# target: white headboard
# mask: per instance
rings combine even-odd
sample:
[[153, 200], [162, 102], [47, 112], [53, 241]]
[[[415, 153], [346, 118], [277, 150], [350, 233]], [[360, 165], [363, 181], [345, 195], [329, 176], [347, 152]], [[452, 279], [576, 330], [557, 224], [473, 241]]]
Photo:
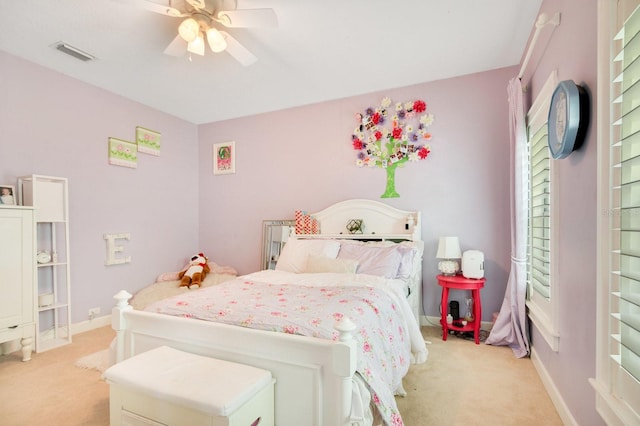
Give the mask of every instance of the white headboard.
[[[319, 212], [309, 214], [319, 222], [320, 234], [296, 234], [297, 238], [339, 238], [364, 240], [368, 239], [399, 240], [421, 240], [421, 212], [401, 210], [377, 201], [362, 199], [354, 199], [336, 203]], [[352, 219], [361, 219], [363, 223], [363, 233], [351, 234], [347, 229], [347, 223]]]

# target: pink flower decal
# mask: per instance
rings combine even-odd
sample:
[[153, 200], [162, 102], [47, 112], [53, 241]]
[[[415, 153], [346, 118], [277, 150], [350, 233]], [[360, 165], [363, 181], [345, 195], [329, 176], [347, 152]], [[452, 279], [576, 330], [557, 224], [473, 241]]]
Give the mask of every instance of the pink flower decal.
[[413, 108], [416, 113], [421, 113], [425, 111], [426, 109], [426, 104], [424, 101], [420, 100], [416, 100], [414, 103]]
[[427, 147], [422, 147], [418, 152], [418, 157], [419, 155], [420, 159], [425, 159], [429, 155], [430, 151]]

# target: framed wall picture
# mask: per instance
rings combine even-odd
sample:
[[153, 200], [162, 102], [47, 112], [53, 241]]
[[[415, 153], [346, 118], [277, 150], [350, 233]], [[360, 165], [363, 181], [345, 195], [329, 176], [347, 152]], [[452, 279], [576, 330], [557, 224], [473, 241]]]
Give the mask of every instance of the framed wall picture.
[[137, 168], [137, 144], [133, 142], [123, 140], [111, 137], [108, 138], [109, 158], [109, 164], [125, 167], [133, 168]]
[[232, 142], [217, 143], [213, 145], [213, 171], [214, 175], [225, 174], [231, 174], [235, 173], [235, 159], [236, 155], [235, 150], [235, 141], [230, 141]]
[[138, 152], [159, 156], [160, 155], [161, 139], [161, 133], [138, 126], [136, 129], [136, 140], [138, 147]]
[[5, 205], [16, 205], [15, 190], [15, 186], [11, 185], [0, 184], [0, 204]]

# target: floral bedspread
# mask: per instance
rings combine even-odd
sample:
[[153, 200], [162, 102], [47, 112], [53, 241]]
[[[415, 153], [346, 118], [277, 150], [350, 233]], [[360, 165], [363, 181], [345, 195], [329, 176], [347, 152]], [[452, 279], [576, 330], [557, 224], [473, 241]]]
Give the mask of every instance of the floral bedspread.
[[[258, 329], [337, 340], [339, 334], [333, 327], [338, 319], [347, 316], [359, 327], [356, 336], [358, 351], [357, 371], [366, 383], [381, 416], [388, 425], [403, 425], [394, 397], [394, 391], [400, 386], [411, 362], [412, 349], [419, 363], [426, 360], [426, 347], [406, 299], [398, 295], [399, 291], [389, 287], [375, 277], [368, 283], [345, 281], [346, 274], [338, 274], [329, 282], [326, 277], [333, 274], [292, 274], [288, 276], [276, 272], [276, 277], [268, 282], [270, 270], [242, 277], [214, 286], [181, 294], [147, 306], [147, 311], [219, 322]], [[297, 277], [304, 277], [301, 285]], [[317, 275], [319, 280], [312, 279]]]

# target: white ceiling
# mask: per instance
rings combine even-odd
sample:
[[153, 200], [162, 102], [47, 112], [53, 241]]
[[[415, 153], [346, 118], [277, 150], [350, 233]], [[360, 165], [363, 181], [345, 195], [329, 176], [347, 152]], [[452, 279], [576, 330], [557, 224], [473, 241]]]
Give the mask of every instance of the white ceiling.
[[[225, 29], [258, 57], [258, 62], [244, 68], [226, 52], [215, 54], [209, 50], [204, 57], [171, 57], [162, 52], [176, 35], [180, 19], [161, 15], [132, 6], [128, 0], [0, 0], [0, 49], [17, 56], [196, 124], [218, 121], [495, 69], [519, 64], [543, 0], [237, 0], [237, 9], [273, 8], [278, 16], [279, 28]], [[82, 62], [49, 47], [60, 40], [97, 57], [93, 62]], [[152, 0], [166, 5], [170, 0]]]

